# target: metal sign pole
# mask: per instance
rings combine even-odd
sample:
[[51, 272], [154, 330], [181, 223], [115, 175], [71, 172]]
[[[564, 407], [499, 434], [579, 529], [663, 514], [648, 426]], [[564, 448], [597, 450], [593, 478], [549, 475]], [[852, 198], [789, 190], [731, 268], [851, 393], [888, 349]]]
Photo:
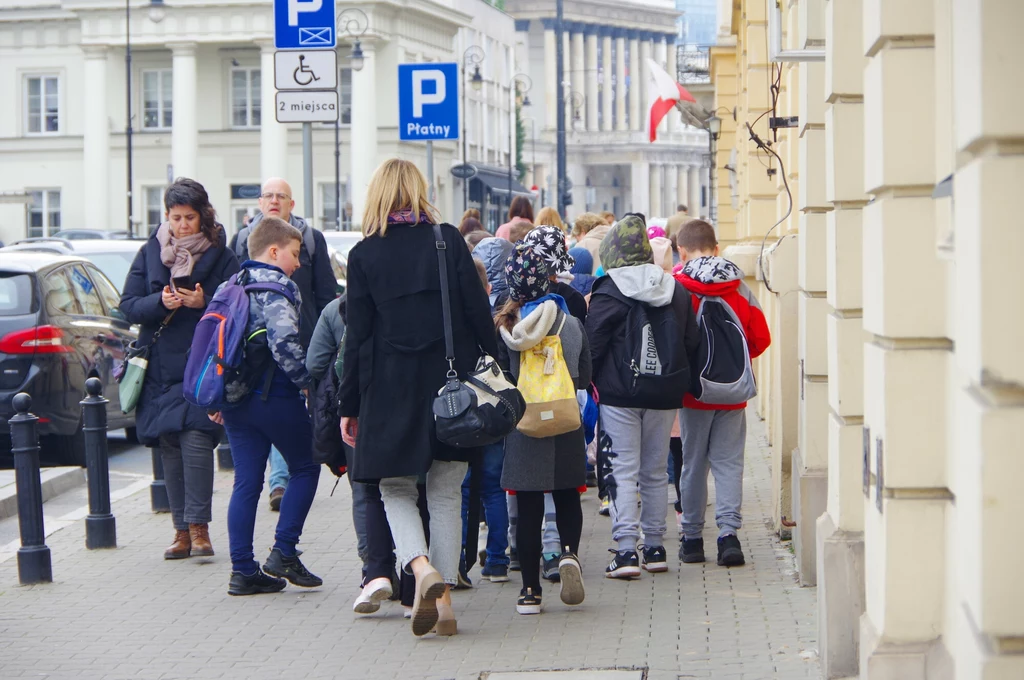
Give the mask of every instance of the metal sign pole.
[[434, 164], [433, 147], [433, 140], [426, 140], [426, 165], [428, 184], [428, 201], [432, 204], [436, 202], [435, 191]]
[[304, 122], [302, 130], [303, 158], [304, 204], [303, 209], [306, 219], [310, 226], [314, 225], [313, 212], [313, 180], [312, 147], [312, 123]]

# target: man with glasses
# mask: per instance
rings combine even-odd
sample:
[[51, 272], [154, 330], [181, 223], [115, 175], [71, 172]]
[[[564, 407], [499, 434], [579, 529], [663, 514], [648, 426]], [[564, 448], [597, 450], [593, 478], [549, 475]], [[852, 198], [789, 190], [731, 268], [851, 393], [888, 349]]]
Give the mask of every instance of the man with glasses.
[[[248, 237], [265, 217], [277, 217], [288, 222], [303, 234], [303, 246], [300, 251], [300, 267], [290, 276], [298, 287], [301, 295], [300, 316], [300, 338], [304, 348], [308, 350], [313, 331], [323, 309], [337, 296], [337, 283], [331, 266], [327, 244], [321, 232], [309, 226], [305, 220], [292, 212], [295, 205], [290, 185], [282, 178], [269, 178], [263, 184], [259, 201], [260, 212], [252, 218], [249, 224], [238, 232], [232, 245], [241, 263], [248, 259]], [[287, 464], [277, 448], [272, 448], [270, 458], [270, 508], [278, 512], [289, 478]]]

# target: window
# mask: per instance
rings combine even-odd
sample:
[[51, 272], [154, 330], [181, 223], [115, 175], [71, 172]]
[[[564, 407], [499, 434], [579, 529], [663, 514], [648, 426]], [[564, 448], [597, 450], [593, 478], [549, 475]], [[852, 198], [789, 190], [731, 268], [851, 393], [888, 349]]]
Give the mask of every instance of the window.
[[144, 207], [145, 213], [145, 224], [148, 234], [152, 234], [160, 225], [163, 221], [164, 217], [163, 195], [164, 191], [164, 187], [147, 187], [143, 189], [145, 203]]
[[170, 129], [172, 125], [172, 101], [173, 97], [172, 72], [169, 68], [159, 70], [150, 70], [142, 72], [143, 86], [143, 129]]
[[[352, 99], [352, 69], [347, 67], [339, 69], [340, 121], [339, 119], [340, 126], [347, 126], [351, 124]], [[334, 122], [322, 124], [333, 129]]]
[[108, 315], [112, 316], [113, 310], [119, 308], [120, 294], [109, 279], [101, 272], [91, 265], [86, 265], [86, 269], [95, 285], [107, 309]]
[[81, 265], [76, 265], [66, 269], [72, 284], [72, 289], [84, 315], [93, 316], [104, 316], [105, 312], [97, 288]]
[[43, 288], [44, 294], [44, 302], [47, 314], [51, 316], [61, 316], [71, 314], [82, 314], [81, 307], [76, 299], [70, 283], [63, 269], [52, 272], [44, 280]]
[[[320, 184], [321, 204], [323, 208], [320, 224], [321, 229], [334, 230], [337, 218], [336, 195], [336, 185], [331, 182]], [[348, 199], [346, 184], [343, 182], [340, 187], [340, 194], [343, 207], [341, 218], [341, 230], [351, 229], [351, 218], [352, 206]]]
[[28, 192], [31, 199], [28, 207], [27, 220], [27, 231], [29, 237], [45, 237], [60, 230], [61, 220], [60, 189], [44, 189], [42, 190], [32, 190]]
[[261, 73], [259, 68], [234, 68], [231, 72], [232, 127], [259, 127], [261, 123]]
[[26, 133], [31, 134], [52, 134], [60, 132], [59, 109], [59, 78], [55, 75], [48, 76], [31, 76], [26, 78]]

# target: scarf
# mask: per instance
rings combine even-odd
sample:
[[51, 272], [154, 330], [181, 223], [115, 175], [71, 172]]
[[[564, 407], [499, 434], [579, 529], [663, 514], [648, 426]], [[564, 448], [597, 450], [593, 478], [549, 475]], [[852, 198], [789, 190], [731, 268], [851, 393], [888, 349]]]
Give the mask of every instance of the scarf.
[[510, 349], [517, 351], [526, 351], [536, 346], [547, 336], [558, 317], [559, 305], [553, 300], [547, 300], [538, 307], [535, 312], [527, 317], [521, 317], [510, 332], [503, 327], [498, 328], [502, 338]]
[[413, 212], [411, 208], [390, 212], [387, 219], [388, 224], [409, 224], [432, 223], [430, 219], [425, 213], [420, 213], [417, 217]]
[[705, 256], [692, 259], [683, 264], [681, 268], [682, 273], [694, 280], [704, 284], [714, 284], [728, 282], [744, 278], [744, 274], [740, 268], [729, 260], [718, 256]]
[[567, 304], [562, 296], [554, 293], [550, 293], [533, 301], [525, 303], [522, 308], [521, 315], [521, 319], [524, 319], [544, 303], [548, 301], [553, 301], [566, 315], [570, 314]]
[[164, 222], [159, 227], [156, 235], [160, 248], [160, 255], [162, 263], [170, 269], [171, 278], [190, 276], [193, 270], [197, 258], [213, 245], [202, 231], [182, 238], [175, 237], [168, 222]]

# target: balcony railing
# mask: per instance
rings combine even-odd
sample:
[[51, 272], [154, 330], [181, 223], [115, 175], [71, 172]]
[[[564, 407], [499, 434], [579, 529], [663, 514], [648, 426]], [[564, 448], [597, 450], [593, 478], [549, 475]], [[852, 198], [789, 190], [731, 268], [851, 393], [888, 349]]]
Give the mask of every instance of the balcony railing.
[[679, 46], [677, 50], [677, 78], [680, 83], [710, 83], [709, 60], [709, 52], [706, 48], [696, 50]]

